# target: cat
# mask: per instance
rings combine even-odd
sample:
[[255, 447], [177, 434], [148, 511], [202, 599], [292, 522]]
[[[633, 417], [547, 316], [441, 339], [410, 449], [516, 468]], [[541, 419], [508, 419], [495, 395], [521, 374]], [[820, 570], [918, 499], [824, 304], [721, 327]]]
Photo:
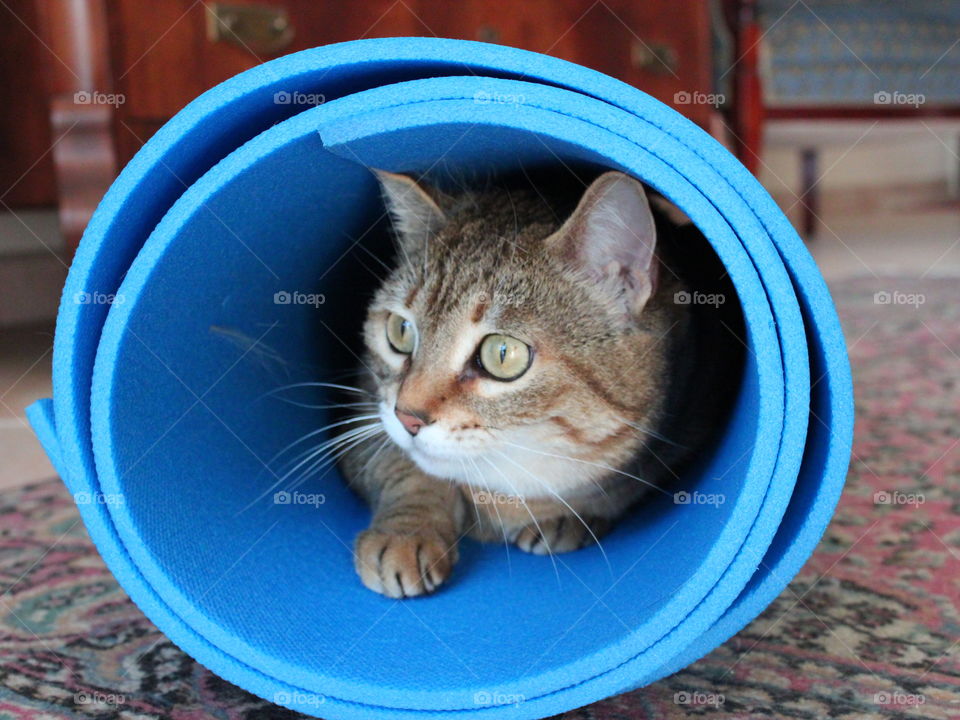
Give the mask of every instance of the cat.
[[650, 489], [668, 486], [702, 453], [736, 387], [741, 344], [738, 312], [692, 302], [693, 291], [720, 288], [734, 298], [723, 269], [695, 228], [688, 226], [701, 244], [686, 241], [674, 222], [652, 209], [643, 185], [623, 172], [607, 171], [588, 184], [557, 189], [542, 181], [508, 182], [476, 191], [443, 192], [409, 176], [375, 170], [395, 231], [399, 258], [374, 295], [364, 324], [363, 391], [388, 440], [358, 442], [339, 462], [348, 482], [372, 507], [372, 522], [355, 540], [353, 562], [365, 587], [394, 599], [430, 594], [449, 578], [458, 558], [458, 542], [466, 536], [482, 541], [508, 542], [534, 554], [566, 553], [596, 542]]

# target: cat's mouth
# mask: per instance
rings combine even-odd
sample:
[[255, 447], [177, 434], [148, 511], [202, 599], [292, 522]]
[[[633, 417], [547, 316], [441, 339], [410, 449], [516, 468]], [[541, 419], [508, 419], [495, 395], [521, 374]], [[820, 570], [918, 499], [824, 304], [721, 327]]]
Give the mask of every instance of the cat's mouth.
[[457, 450], [437, 448], [416, 438], [402, 438], [397, 443], [407, 455], [420, 469], [429, 474], [440, 477], [448, 478], [459, 476], [462, 472], [464, 461], [464, 453]]
[[425, 448], [415, 442], [413, 442], [407, 451], [411, 458], [418, 462], [423, 461], [431, 464], [448, 463], [452, 463], [457, 459], [454, 456], [440, 453], [432, 449]]
[[412, 459], [419, 463], [421, 461], [435, 465], [440, 464], [446, 464], [450, 466], [458, 465], [473, 455], [462, 448], [436, 447], [436, 445], [412, 437], [405, 449]]
[[433, 449], [426, 449], [421, 444], [413, 443], [410, 447], [404, 448], [408, 456], [422, 471], [434, 476], [446, 479], [456, 479], [463, 480], [466, 473], [464, 466], [464, 461], [462, 453], [443, 453]]
[[473, 442], [463, 443], [447, 438], [440, 428], [427, 428], [412, 436], [405, 430], [387, 403], [382, 403], [380, 414], [381, 423], [391, 439], [415, 463], [424, 471], [432, 475], [448, 478], [459, 477], [465, 473], [464, 464], [476, 458], [481, 449]]

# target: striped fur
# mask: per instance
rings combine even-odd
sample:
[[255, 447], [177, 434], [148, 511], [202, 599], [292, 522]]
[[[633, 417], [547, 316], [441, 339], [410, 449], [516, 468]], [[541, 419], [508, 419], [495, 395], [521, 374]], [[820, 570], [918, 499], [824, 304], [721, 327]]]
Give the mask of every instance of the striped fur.
[[[376, 397], [381, 422], [391, 441], [361, 443], [341, 461], [350, 483], [372, 506], [373, 522], [355, 541], [356, 568], [365, 586], [394, 598], [430, 593], [446, 580], [457, 560], [457, 543], [464, 535], [484, 541], [509, 541], [533, 553], [565, 552], [596, 541], [651, 487], [662, 488], [683, 470], [717, 422], [724, 396], [715, 379], [732, 388], [738, 339], [703, 325], [695, 306], [675, 303], [675, 293], [690, 289], [677, 259], [684, 254], [663, 240], [663, 219], [652, 216], [639, 183], [615, 172], [601, 176], [588, 189], [505, 182], [485, 190], [443, 195], [403, 176], [380, 173], [386, 201], [393, 214], [398, 237], [398, 263], [375, 294], [364, 326], [366, 389]], [[503, 383], [475, 371], [476, 347], [485, 335], [496, 332], [521, 339], [534, 350], [531, 368], [517, 380]], [[393, 311], [415, 322], [419, 339], [412, 356], [393, 352], [385, 337], [386, 317]], [[657, 255], [650, 257], [616, 236], [622, 217], [640, 225], [644, 243], [659, 235]], [[428, 414], [433, 421], [411, 438], [393, 413], [399, 400]], [[713, 361], [693, 362], [699, 350], [708, 350]], [[710, 270], [714, 281], [723, 273], [718, 264]], [[728, 315], [727, 327], [737, 327], [737, 317]]]

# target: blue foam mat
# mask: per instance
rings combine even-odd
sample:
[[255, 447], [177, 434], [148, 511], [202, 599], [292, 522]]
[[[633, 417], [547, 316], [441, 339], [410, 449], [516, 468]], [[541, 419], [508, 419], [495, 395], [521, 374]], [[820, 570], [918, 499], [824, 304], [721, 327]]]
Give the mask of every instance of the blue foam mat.
[[[758, 614], [783, 588], [809, 555], [831, 515], [845, 475], [852, 431], [850, 379], [842, 335], [823, 281], [786, 219], [747, 171], [697, 127], [642, 93], [603, 75], [544, 56], [480, 43], [406, 38], [348, 43], [297, 53], [242, 74], [198, 98], [151, 139], [114, 184], [89, 225], [65, 287], [55, 342], [54, 401], [32, 407], [30, 419], [70, 490], [102, 500], [79, 505], [86, 525], [112, 571], [145, 613], [180, 646], [225, 678], [279, 704], [326, 717], [406, 717], [434, 712], [525, 718], [547, 716], [659, 678], [706, 653]], [[257, 401], [278, 382], [277, 370], [224, 337], [264, 338], [295, 369], [316, 360], [304, 350], [319, 330], [305, 307], [275, 305], [274, 292], [332, 288], [320, 315], [331, 323], [358, 299], [331, 280], [349, 271], [342, 257], [382, 208], [366, 165], [402, 171], [447, 171], [555, 159], [617, 167], [653, 185], [680, 206], [706, 235], [731, 274], [744, 312], [749, 349], [742, 393], [720, 448], [704, 469], [697, 488], [722, 493], [728, 502], [711, 509], [654, 503], [615, 531], [604, 548], [565, 556], [559, 567], [496, 547], [466, 546], [460, 579], [430, 599], [400, 606], [360, 588], [353, 576], [348, 543], [368, 516], [332, 471], [316, 482], [326, 510], [247, 506], [272, 481], [261, 460], [319, 420], [316, 416]], [[327, 102], [317, 107], [276, 103], [276, 92], [323, 93]], [[118, 296], [113, 304], [77, 302], [78, 294]], [[319, 350], [322, 359], [338, 341], [330, 335]]]

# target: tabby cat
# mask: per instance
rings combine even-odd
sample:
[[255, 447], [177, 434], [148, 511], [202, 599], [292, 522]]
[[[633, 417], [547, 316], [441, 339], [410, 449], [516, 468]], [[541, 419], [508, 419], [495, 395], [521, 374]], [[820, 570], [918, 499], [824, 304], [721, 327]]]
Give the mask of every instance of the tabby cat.
[[458, 559], [458, 541], [467, 536], [483, 541], [507, 541], [533, 554], [564, 553], [596, 542], [644, 493], [669, 486], [703, 450], [737, 384], [740, 341], [736, 338], [739, 309], [720, 318], [723, 308], [690, 302], [697, 281], [722, 285], [723, 267], [714, 259], [691, 271], [690, 255], [710, 255], [700, 234], [700, 246], [683, 240], [683, 232], [652, 208], [641, 182], [612, 170], [571, 190], [548, 189], [540, 182], [498, 184], [481, 190], [443, 193], [406, 175], [376, 172], [396, 230], [399, 258], [371, 301], [364, 327], [364, 383], [374, 417], [389, 438], [358, 443], [340, 461], [349, 483], [373, 508], [372, 523], [355, 540], [355, 568], [366, 587], [395, 599], [431, 593], [447, 580]]

